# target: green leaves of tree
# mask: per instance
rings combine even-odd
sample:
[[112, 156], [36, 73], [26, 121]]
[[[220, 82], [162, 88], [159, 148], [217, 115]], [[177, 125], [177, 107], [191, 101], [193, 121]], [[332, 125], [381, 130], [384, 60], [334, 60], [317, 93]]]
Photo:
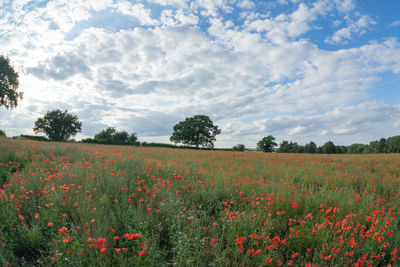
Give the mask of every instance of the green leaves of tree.
[[186, 118], [185, 121], [180, 122], [174, 126], [172, 136], [170, 137], [170, 141], [176, 143], [182, 143], [186, 145], [191, 145], [196, 146], [197, 149], [200, 146], [211, 148], [213, 148], [216, 140], [216, 135], [220, 134], [221, 130], [213, 124], [212, 120], [206, 115], [196, 115], [190, 118]]
[[55, 141], [67, 141], [71, 136], [75, 136], [77, 133], [81, 132], [82, 122], [79, 121], [76, 115], [69, 114], [66, 110], [63, 113], [61, 110], [57, 109], [58, 110], [48, 111], [43, 118], [39, 118], [35, 123], [34, 132], [37, 133], [42, 132], [48, 136], [50, 140]]
[[19, 86], [18, 73], [14, 71], [14, 69], [9, 63], [9, 58], [2, 56], [0, 56], [0, 106], [5, 106], [7, 109], [16, 107], [18, 103], [18, 99], [22, 99], [23, 93], [17, 91]]
[[272, 152], [277, 145], [278, 144], [274, 142], [276, 138], [270, 135], [261, 139], [257, 144], [257, 149], [264, 152]]

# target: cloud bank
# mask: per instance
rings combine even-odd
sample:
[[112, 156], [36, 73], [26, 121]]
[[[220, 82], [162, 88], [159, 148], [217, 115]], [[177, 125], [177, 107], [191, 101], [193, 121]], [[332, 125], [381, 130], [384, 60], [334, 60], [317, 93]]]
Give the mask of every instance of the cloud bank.
[[[3, 1], [0, 13], [0, 46], [20, 74], [20, 88], [26, 95], [18, 108], [10, 111], [0, 107], [0, 128], [10, 134], [31, 134], [35, 120], [49, 110], [60, 108], [77, 114], [83, 122], [83, 131], [78, 137], [92, 136], [108, 125], [139, 134], [139, 140], [167, 142], [174, 124], [196, 114], [207, 114], [223, 131], [217, 138], [217, 147], [229, 147], [241, 142], [252, 148], [261, 137], [272, 134], [280, 140], [287, 139], [303, 143], [314, 140], [320, 143], [330, 140], [342, 144], [363, 142], [398, 134], [400, 123], [400, 106], [380, 99], [387, 89], [376, 88], [387, 76], [400, 77], [400, 43], [394, 34], [376, 40], [369, 32], [380, 22], [370, 14], [354, 13], [358, 3], [350, 0], [284, 1], [259, 2], [247, 0], [237, 1], [180, 0], [122, 1], [105, 0], [87, 1], [64, 1], [51, 0], [43, 2], [29, 1]], [[370, 39], [364, 43], [356, 40], [361, 37]]]

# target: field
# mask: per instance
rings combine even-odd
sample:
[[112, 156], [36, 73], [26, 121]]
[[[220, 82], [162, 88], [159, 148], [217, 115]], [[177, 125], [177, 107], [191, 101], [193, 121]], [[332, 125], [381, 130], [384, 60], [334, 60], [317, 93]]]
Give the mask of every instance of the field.
[[187, 150], [41, 142], [6, 140], [0, 141], [0, 221], [0, 264], [4, 266], [251, 266], [346, 266], [373, 266], [400, 265], [397, 254], [400, 247], [400, 155], [391, 154], [377, 155], [316, 155]]

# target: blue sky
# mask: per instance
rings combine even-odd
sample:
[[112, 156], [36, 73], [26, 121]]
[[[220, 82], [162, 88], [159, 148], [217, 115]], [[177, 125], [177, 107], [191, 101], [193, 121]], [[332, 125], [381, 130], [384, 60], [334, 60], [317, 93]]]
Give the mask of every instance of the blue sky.
[[79, 116], [83, 123], [83, 130], [76, 139], [92, 136], [106, 127], [114, 125], [117, 129], [137, 133], [141, 141], [168, 142], [174, 125], [189, 116], [207, 114], [223, 131], [217, 138], [216, 147], [230, 147], [241, 142], [251, 148], [264, 136], [273, 134], [278, 141], [289, 140], [304, 144], [312, 140], [320, 145], [329, 140], [339, 144], [363, 143], [400, 134], [400, 3], [396, 0], [377, 1], [335, 0], [277, 0], [263, 1], [241, 0], [156, 0], [140, 1], [114, 0], [60, 1], [0, 0], [0, 54], [8, 56], [20, 76], [20, 89], [26, 95], [16, 109], [10, 110], [0, 107], [0, 126], [8, 135], [31, 134], [36, 119], [52, 109], [65, 109]]

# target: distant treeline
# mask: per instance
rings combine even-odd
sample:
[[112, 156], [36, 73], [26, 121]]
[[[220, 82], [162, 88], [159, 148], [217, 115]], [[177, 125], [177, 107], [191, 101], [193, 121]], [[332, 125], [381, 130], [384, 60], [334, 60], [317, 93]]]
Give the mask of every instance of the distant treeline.
[[[280, 153], [298, 153], [321, 154], [366, 154], [389, 153], [400, 153], [400, 136], [394, 136], [386, 139], [382, 138], [378, 141], [372, 141], [368, 144], [353, 144], [349, 146], [335, 145], [331, 140], [321, 146], [317, 146], [315, 142], [310, 142], [304, 145], [299, 145], [298, 143], [289, 141], [284, 141], [273, 151]], [[124, 131], [123, 132], [119, 132], [113, 129], [104, 130], [93, 138], [82, 139], [80, 142], [85, 143], [123, 145], [130, 145], [146, 147], [159, 147], [185, 149], [196, 149], [191, 146], [176, 145], [164, 143], [148, 142], [139, 142], [135, 134], [130, 135]], [[231, 148], [198, 148], [204, 150], [239, 151], [249, 150], [243, 144], [239, 144]], [[20, 139], [42, 141], [50, 141], [49, 139], [43, 136], [29, 135], [22, 135], [11, 138], [16, 139]], [[0, 130], [0, 136], [6, 137], [5, 132]], [[78, 141], [72, 140], [69, 142], [76, 142]]]
[[400, 136], [396, 136], [392, 137], [387, 138], [389, 139], [382, 138], [378, 141], [372, 141], [368, 144], [354, 144], [347, 146], [336, 145], [331, 141], [326, 142], [323, 146], [317, 146], [313, 141], [303, 146], [299, 145], [295, 142], [283, 141], [279, 146], [276, 152], [281, 153], [307, 153], [330, 154], [365, 154], [388, 153], [400, 153]]

